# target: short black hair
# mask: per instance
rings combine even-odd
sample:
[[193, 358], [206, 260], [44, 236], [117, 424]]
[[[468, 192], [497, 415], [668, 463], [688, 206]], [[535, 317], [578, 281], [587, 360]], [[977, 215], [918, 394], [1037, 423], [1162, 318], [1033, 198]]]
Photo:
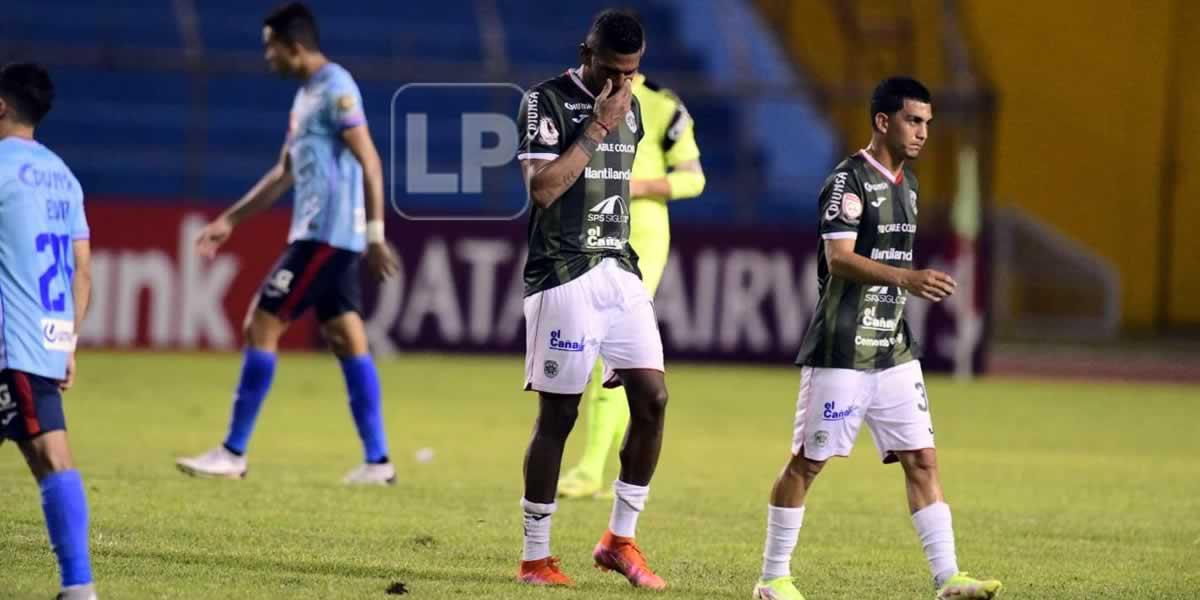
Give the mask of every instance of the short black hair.
[[311, 50], [319, 50], [319, 33], [315, 17], [311, 10], [304, 4], [300, 2], [291, 2], [274, 9], [264, 20], [264, 25], [270, 27], [275, 35], [279, 37], [282, 41], [301, 45]]
[[645, 38], [643, 27], [635, 14], [627, 10], [608, 9], [598, 14], [594, 20], [587, 36], [588, 43], [594, 51], [602, 49], [621, 54], [633, 54], [643, 50]]
[[870, 116], [873, 127], [875, 115], [879, 113], [891, 115], [902, 109], [905, 100], [912, 100], [924, 103], [932, 103], [931, 95], [928, 89], [919, 81], [909, 77], [898, 76], [885, 79], [877, 85], [871, 97], [870, 110]]
[[40, 65], [32, 63], [10, 63], [0, 68], [0, 94], [14, 111], [17, 119], [25, 123], [37, 126], [51, 109], [55, 94], [54, 85], [46, 69]]

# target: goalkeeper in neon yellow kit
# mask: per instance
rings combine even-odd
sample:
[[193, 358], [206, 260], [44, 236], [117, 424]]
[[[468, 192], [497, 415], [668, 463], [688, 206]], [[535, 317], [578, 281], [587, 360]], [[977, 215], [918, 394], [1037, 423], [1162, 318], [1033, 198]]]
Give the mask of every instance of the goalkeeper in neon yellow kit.
[[[661, 278], [668, 258], [670, 237], [667, 201], [696, 197], [704, 190], [705, 180], [699, 161], [699, 150], [695, 140], [692, 120], [682, 103], [672, 92], [646, 80], [643, 74], [635, 76], [633, 92], [641, 104], [645, 134], [638, 146], [632, 170], [630, 193], [631, 232], [629, 242], [638, 255], [644, 285], [653, 297]], [[586, 447], [578, 465], [560, 479], [558, 494], [564, 498], [609, 497], [610, 489], [602, 484], [604, 468], [613, 445], [619, 445], [625, 434], [630, 417], [624, 388], [606, 389], [602, 387], [602, 366], [598, 363], [584, 396], [587, 430]]]

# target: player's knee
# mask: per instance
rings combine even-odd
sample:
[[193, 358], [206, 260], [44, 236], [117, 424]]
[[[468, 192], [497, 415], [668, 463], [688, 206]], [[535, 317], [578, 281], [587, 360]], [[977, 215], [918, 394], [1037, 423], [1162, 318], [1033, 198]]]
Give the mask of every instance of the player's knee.
[[257, 311], [245, 324], [243, 330], [245, 345], [259, 350], [274, 351], [283, 332], [284, 326], [261, 316]]
[[44, 470], [49, 474], [69, 470], [74, 468], [73, 462], [69, 452], [64, 451], [62, 452], [52, 451], [42, 455], [41, 460]]
[[631, 418], [646, 422], [650, 422], [657, 423], [662, 421], [665, 417], [666, 408], [669, 400], [669, 395], [665, 387], [660, 387], [648, 393], [636, 403], [634, 408], [631, 409]]
[[243, 330], [243, 334], [246, 345], [253, 348], [262, 349], [266, 348], [269, 344], [269, 334], [263, 326], [252, 319], [245, 326]]
[[937, 463], [936, 452], [932, 447], [918, 450], [902, 452], [898, 454], [905, 471], [910, 478], [928, 478], [936, 475], [937, 469]]
[[243, 340], [246, 345], [253, 347], [255, 346], [255, 330], [252, 319], [248, 319], [243, 323], [242, 332]]
[[538, 430], [540, 434], [564, 440], [571, 432], [578, 417], [578, 404], [566, 402], [549, 403], [542, 407], [538, 419]]
[[332, 352], [338, 356], [348, 356], [352, 354], [348, 337], [342, 331], [332, 328], [328, 328], [324, 330], [324, 336]]
[[786, 470], [789, 476], [803, 480], [807, 482], [814, 480], [824, 467], [827, 461], [816, 461], [806, 458], [801, 449], [801, 452], [793, 456], [787, 465]]
[[58, 432], [51, 432], [22, 445], [34, 477], [40, 480], [54, 473], [69, 470], [74, 468], [72, 457], [64, 437]]

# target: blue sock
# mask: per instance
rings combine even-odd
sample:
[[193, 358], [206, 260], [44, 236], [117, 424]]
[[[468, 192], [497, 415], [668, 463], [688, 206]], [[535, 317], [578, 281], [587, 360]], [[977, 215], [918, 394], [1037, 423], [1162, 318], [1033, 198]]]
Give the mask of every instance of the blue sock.
[[227, 450], [239, 455], [244, 454], [254, 428], [255, 422], [272, 382], [277, 357], [274, 353], [246, 347], [240, 379], [236, 392], [229, 429], [224, 445]]
[[59, 563], [62, 587], [87, 584], [92, 582], [88, 543], [88, 509], [81, 478], [77, 470], [72, 469], [53, 473], [39, 481], [42, 499], [42, 506], [52, 549]]
[[381, 390], [377, 372], [370, 355], [359, 356], [339, 359], [343, 372], [349, 397], [350, 406], [357, 430], [364, 447], [366, 463], [380, 463], [388, 461], [388, 451], [381, 413]]

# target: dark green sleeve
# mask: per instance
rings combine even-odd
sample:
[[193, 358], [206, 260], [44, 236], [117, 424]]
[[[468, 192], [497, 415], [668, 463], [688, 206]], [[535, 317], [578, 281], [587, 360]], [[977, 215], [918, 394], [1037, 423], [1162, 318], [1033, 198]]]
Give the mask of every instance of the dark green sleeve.
[[517, 117], [517, 126], [521, 136], [521, 140], [517, 156], [518, 160], [536, 159], [543, 160], [553, 160], [559, 156], [564, 148], [565, 142], [562, 135], [564, 129], [560, 112], [556, 108], [549, 91], [543, 85], [529, 91], [523, 96]]

